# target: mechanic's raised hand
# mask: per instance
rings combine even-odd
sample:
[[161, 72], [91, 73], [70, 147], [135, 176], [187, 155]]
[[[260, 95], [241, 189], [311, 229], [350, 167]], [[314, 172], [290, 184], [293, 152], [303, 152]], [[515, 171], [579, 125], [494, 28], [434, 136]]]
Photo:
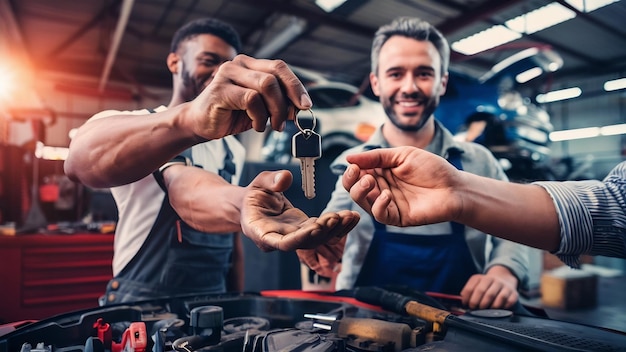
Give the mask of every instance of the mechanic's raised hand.
[[[461, 292], [462, 301], [464, 305], [472, 309], [504, 309], [512, 307], [519, 300], [519, 295], [516, 288], [518, 281], [505, 267], [494, 267], [486, 274], [474, 274], [468, 281]], [[498, 272], [507, 271], [507, 274], [499, 274]]]
[[244, 234], [253, 240], [258, 247], [265, 251], [279, 250], [288, 251], [299, 249], [311, 249], [329, 242], [334, 243], [346, 235], [358, 222], [360, 218], [358, 212], [346, 210], [334, 213], [326, 213], [317, 218], [308, 216], [302, 211], [292, 205], [282, 192], [288, 189], [292, 182], [292, 174], [287, 170], [273, 172], [265, 171], [259, 174], [247, 187], [248, 191], [244, 197], [241, 212], [241, 227]]
[[206, 139], [216, 139], [228, 135], [233, 135], [253, 128], [258, 131], [264, 131], [269, 118], [273, 129], [282, 131], [285, 121], [294, 118], [297, 111], [311, 108], [312, 103], [304, 87], [295, 74], [291, 71], [286, 63], [280, 60], [272, 60], [258, 59], [243, 55], [238, 55], [231, 61], [225, 62], [217, 69], [211, 82], [196, 99], [192, 101], [186, 123], [190, 126], [197, 136]]
[[345, 188], [356, 202], [379, 222], [396, 226], [413, 226], [454, 220], [456, 215], [462, 210], [462, 201], [453, 190], [461, 173], [446, 160], [432, 153], [412, 147], [377, 149], [347, 156], [347, 161], [351, 164], [343, 175], [342, 181]]

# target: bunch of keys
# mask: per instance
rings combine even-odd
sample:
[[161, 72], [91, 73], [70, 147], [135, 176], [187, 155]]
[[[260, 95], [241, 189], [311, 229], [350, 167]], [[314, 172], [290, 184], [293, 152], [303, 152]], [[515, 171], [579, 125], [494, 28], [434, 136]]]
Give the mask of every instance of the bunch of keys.
[[313, 130], [316, 128], [316, 118], [312, 110], [308, 109], [312, 117], [312, 127], [303, 129], [299, 124], [297, 114], [295, 118], [295, 123], [299, 130], [292, 138], [292, 156], [300, 160], [301, 165], [302, 183], [302, 188], [306, 198], [311, 199], [315, 197], [315, 160], [321, 158], [321, 136]]

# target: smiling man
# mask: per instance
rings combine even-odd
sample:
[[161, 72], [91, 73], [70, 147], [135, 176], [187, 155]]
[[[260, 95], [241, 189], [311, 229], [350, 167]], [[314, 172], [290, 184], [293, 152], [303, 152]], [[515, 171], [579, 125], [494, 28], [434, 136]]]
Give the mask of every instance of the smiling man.
[[358, 214], [346, 211], [311, 218], [291, 204], [283, 193], [291, 184], [292, 176], [287, 170], [260, 173], [246, 188], [238, 186], [245, 155], [245, 149], [233, 135], [252, 128], [263, 131], [269, 121], [273, 129], [282, 130], [286, 120], [294, 118], [295, 110], [311, 108], [311, 101], [303, 85], [283, 61], [275, 60], [258, 60], [238, 53], [240, 49], [240, 38], [231, 26], [212, 18], [201, 18], [184, 25], [174, 35], [166, 62], [174, 83], [169, 105], [129, 112], [105, 111], [95, 115], [81, 127], [70, 145], [70, 152], [64, 166], [68, 176], [91, 187], [110, 187], [119, 211], [114, 243], [113, 278], [107, 286], [104, 304], [128, 302], [178, 294], [242, 291], [242, 246], [237, 233], [241, 231], [264, 250], [293, 250], [299, 248], [312, 248], [328, 240], [336, 242], [358, 221]]
[[[518, 288], [527, 280], [528, 248], [511, 242], [499, 239], [460, 224], [448, 222], [430, 225], [402, 228], [388, 226], [378, 223], [353, 202], [339, 180], [324, 212], [342, 209], [353, 209], [361, 212], [361, 221], [347, 237], [340, 266], [317, 259], [312, 251], [300, 251], [300, 256], [308, 265], [329, 276], [340, 267], [335, 289], [339, 290], [368, 285], [402, 285], [420, 291], [432, 291], [461, 295], [465, 304], [472, 308], [509, 308], [518, 301]], [[457, 142], [434, 116], [441, 96], [445, 93], [448, 80], [449, 45], [440, 32], [428, 23], [416, 18], [399, 18], [378, 30], [373, 41], [371, 56], [372, 71], [369, 76], [373, 91], [378, 96], [387, 114], [387, 120], [366, 143], [348, 150], [333, 163], [333, 169], [340, 170], [346, 167], [345, 155], [372, 149], [405, 146], [417, 147], [441, 156], [460, 169], [483, 176], [506, 180], [506, 176], [490, 152], [478, 144]]]

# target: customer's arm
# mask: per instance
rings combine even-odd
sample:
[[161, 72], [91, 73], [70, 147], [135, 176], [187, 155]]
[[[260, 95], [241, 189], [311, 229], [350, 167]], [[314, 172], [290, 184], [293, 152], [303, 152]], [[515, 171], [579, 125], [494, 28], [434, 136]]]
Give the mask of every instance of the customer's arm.
[[561, 226], [561, 240], [559, 248], [555, 253], [562, 261], [572, 266], [579, 266], [579, 254], [601, 255], [605, 256], [626, 258], [626, 162], [622, 162], [613, 169], [603, 181], [594, 180], [558, 182], [536, 182], [535, 184], [544, 188], [551, 195]]
[[490, 234], [527, 245], [552, 251], [559, 249], [560, 237], [559, 219], [550, 195], [541, 186], [510, 183], [479, 176], [458, 170], [444, 159], [426, 151], [410, 147], [375, 150], [348, 156], [348, 161], [352, 164], [343, 175], [343, 184], [357, 203], [381, 222], [398, 226], [411, 226], [450, 221], [456, 221]]

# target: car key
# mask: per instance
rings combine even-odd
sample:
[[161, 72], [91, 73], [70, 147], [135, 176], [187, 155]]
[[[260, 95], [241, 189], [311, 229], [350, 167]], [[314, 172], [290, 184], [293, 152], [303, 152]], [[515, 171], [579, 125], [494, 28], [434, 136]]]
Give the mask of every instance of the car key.
[[302, 188], [307, 199], [311, 199], [315, 197], [315, 170], [314, 166], [315, 160], [321, 158], [321, 136], [312, 130], [308, 129], [305, 129], [295, 134], [292, 138], [292, 154], [295, 158], [299, 159], [301, 164]]

